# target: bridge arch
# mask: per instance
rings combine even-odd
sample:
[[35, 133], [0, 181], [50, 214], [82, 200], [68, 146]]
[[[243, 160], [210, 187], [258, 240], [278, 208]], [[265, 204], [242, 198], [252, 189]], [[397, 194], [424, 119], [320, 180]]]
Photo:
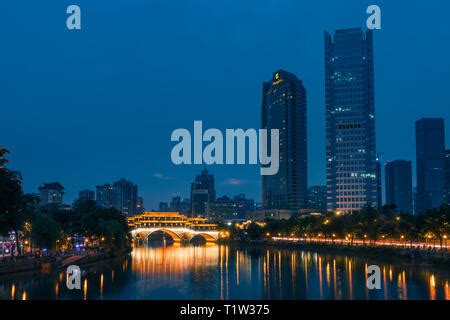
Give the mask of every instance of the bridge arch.
[[153, 234], [157, 232], [160, 232], [169, 235], [174, 241], [175, 242], [180, 242], [182, 237], [175, 232], [167, 229], [163, 229], [163, 228], [161, 229], [157, 229], [150, 232], [146, 235], [145, 240], [147, 241], [149, 237]]
[[199, 237], [203, 238], [206, 242], [214, 242], [218, 239], [215, 238], [211, 235], [207, 233], [198, 233], [194, 235], [190, 240], [191, 241], [196, 238]]

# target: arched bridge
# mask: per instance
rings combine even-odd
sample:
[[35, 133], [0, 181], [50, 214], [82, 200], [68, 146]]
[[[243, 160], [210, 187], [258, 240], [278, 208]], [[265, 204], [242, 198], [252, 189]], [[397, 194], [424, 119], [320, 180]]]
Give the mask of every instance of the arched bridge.
[[188, 242], [197, 237], [201, 237], [208, 242], [213, 242], [217, 241], [219, 237], [219, 233], [217, 230], [217, 225], [210, 223], [204, 218], [189, 218], [177, 212], [146, 212], [140, 215], [136, 215], [128, 218], [128, 224], [132, 230], [131, 233], [134, 239], [141, 239], [145, 241], [153, 234], [156, 232], [161, 232], [171, 237], [176, 242]]

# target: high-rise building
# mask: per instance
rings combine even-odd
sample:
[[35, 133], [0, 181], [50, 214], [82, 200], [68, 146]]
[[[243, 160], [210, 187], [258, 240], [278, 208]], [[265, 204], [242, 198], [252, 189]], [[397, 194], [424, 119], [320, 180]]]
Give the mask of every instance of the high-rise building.
[[308, 209], [313, 209], [317, 210], [321, 212], [326, 212], [327, 210], [326, 196], [327, 194], [327, 187], [325, 186], [311, 186], [308, 190]]
[[40, 186], [38, 190], [39, 190], [40, 198], [40, 203], [45, 206], [48, 205], [53, 205], [58, 206], [63, 204], [64, 187], [59, 183], [58, 182], [54, 182], [52, 183], [45, 183]]
[[206, 216], [208, 203], [214, 201], [216, 197], [214, 176], [208, 173], [208, 170], [205, 168], [201, 173], [201, 174], [196, 176], [195, 180], [191, 186], [191, 199], [192, 209], [191, 213], [193, 217], [200, 216]]
[[385, 201], [387, 205], [395, 205], [398, 212], [413, 214], [413, 199], [412, 176], [412, 162], [404, 160], [389, 161], [385, 166]]
[[264, 209], [277, 209], [298, 210], [307, 207], [307, 121], [307, 113], [306, 90], [302, 82], [294, 74], [281, 70], [273, 74], [272, 81], [263, 83], [262, 110], [262, 128], [268, 130], [279, 129], [279, 170], [277, 174], [262, 177], [262, 200]]
[[96, 189], [96, 204], [99, 206], [103, 207], [108, 208], [113, 206], [113, 188], [111, 184], [105, 183], [107, 184], [97, 186]]
[[445, 165], [444, 184], [445, 188], [444, 193], [444, 202], [448, 204], [450, 204], [450, 150], [446, 150], [445, 153]]
[[123, 178], [113, 184], [113, 196], [112, 200], [113, 207], [120, 211], [123, 215], [132, 215], [136, 214], [137, 210], [137, 185]]
[[445, 142], [444, 119], [440, 118], [424, 118], [417, 121], [415, 125], [416, 135], [416, 148], [417, 192], [417, 213], [421, 214], [428, 210], [439, 207], [444, 202], [444, 176]]
[[82, 201], [94, 201], [95, 199], [95, 192], [91, 190], [83, 190], [79, 192], [79, 200]]
[[327, 197], [327, 210], [346, 212], [357, 211], [367, 205], [378, 206], [380, 199], [378, 192], [380, 188], [377, 173], [377, 160], [375, 130], [374, 75], [373, 48], [373, 34], [371, 30], [364, 32], [359, 28], [337, 30], [332, 37], [329, 33], [325, 32], [325, 59], [326, 123]]

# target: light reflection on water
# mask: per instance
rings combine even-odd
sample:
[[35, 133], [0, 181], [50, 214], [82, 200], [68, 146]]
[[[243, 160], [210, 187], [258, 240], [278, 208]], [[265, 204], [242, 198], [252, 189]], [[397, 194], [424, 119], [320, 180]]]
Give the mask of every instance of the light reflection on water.
[[[354, 299], [358, 300], [373, 299], [450, 299], [450, 270], [422, 266], [402, 265], [398, 263], [377, 263], [366, 259], [341, 255], [325, 254], [291, 249], [235, 247], [221, 245], [191, 246], [184, 247], [175, 245], [166, 247], [143, 247], [135, 248], [128, 259], [121, 261], [108, 261], [88, 266], [82, 266], [82, 290], [67, 290], [65, 272], [13, 275], [0, 277], [0, 299], [14, 299], [18, 300], [37, 299], [287, 299]], [[366, 286], [367, 276], [367, 267], [372, 264], [378, 264], [381, 269], [382, 290], [368, 290]]]

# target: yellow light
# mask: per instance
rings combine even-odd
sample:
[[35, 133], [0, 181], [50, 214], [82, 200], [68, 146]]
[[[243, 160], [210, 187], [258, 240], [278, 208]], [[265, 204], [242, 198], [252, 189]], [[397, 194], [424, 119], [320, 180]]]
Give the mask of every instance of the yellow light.
[[444, 235], [443, 238], [446, 239], [447, 239], [447, 235]]
[[404, 237], [405, 236], [401, 235], [401, 239], [404, 239]]

